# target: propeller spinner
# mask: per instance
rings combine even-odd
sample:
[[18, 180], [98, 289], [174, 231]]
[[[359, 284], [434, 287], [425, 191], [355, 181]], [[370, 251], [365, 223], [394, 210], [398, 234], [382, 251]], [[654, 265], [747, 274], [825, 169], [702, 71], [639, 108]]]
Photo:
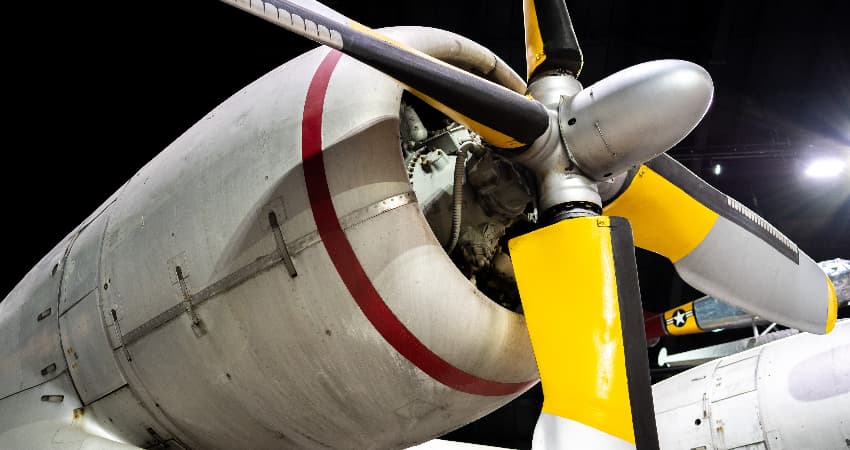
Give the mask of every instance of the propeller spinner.
[[[663, 153], [684, 138], [701, 121], [713, 98], [713, 84], [707, 72], [695, 64], [676, 60], [653, 61], [622, 70], [584, 89], [576, 79], [584, 62], [564, 0], [524, 0], [528, 93], [524, 96], [410, 48], [310, 0], [222, 0], [305, 37], [338, 50], [393, 77], [414, 94], [483, 137], [491, 146], [503, 149], [537, 176], [541, 214], [548, 226], [510, 241], [511, 256], [546, 399], [535, 435], [536, 445], [584, 448], [658, 448], [634, 253], [634, 244], [669, 257], [685, 280], [709, 294], [771, 320], [819, 333], [829, 332], [835, 321], [837, 305], [830, 281], [811, 259], [757, 215], [715, 190]], [[619, 187], [615, 196], [599, 194], [611, 182]], [[571, 357], [567, 366], [563, 348], [568, 345]]]

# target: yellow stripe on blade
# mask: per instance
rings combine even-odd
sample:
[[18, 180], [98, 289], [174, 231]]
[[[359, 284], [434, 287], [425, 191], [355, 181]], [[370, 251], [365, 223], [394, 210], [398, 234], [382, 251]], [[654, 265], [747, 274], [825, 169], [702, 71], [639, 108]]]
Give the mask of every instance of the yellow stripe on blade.
[[481, 136], [485, 141], [494, 146], [504, 149], [513, 149], [523, 147], [530, 144], [520, 142], [514, 138], [491, 128], [476, 121], [464, 115], [428, 96], [410, 87], [405, 85], [407, 90], [437, 110]]
[[834, 329], [837, 318], [838, 302], [836, 293], [833, 285], [831, 280], [827, 276], [828, 292], [828, 300], [827, 321], [825, 329], [825, 333], [830, 333]]
[[711, 230], [719, 215], [646, 166], [642, 165], [626, 190], [603, 210], [604, 215], [626, 217], [633, 227], [635, 245], [665, 256], [674, 263], [688, 254], [702, 242]]
[[525, 41], [526, 45], [527, 75], [527, 79], [530, 79], [534, 71], [546, 58], [541, 32], [539, 26], [534, 0], [524, 0], [523, 4], [524, 10]]
[[[503, 149], [511, 149], [523, 147], [532, 143], [521, 142], [514, 138], [480, 123], [402, 82], [407, 90], [431, 106], [452, 119], [468, 128], [479, 135], [490, 144]], [[448, 71], [459, 69], [394, 39], [390, 38], [355, 21], [350, 21], [351, 28], [411, 53], [445, 67]], [[532, 101], [532, 98], [527, 98]]]
[[509, 245], [528, 328], [540, 375], [544, 393], [543, 412], [579, 422], [634, 444], [635, 438], [627, 380], [617, 285], [611, 237], [610, 219], [606, 217], [587, 217], [566, 220], [511, 240]]

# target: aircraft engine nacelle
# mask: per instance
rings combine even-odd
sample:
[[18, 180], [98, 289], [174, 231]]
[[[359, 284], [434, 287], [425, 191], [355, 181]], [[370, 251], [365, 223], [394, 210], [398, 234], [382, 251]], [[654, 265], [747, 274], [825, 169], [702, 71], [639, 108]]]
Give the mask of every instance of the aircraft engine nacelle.
[[[424, 441], [475, 420], [511, 400], [538, 381], [523, 317], [489, 300], [457, 269], [432, 231], [414, 196], [399, 146], [400, 85], [375, 70], [323, 47], [290, 61], [232, 96], [191, 128], [138, 173], [34, 269], [0, 306], [0, 442], [51, 449], [53, 434], [32, 431], [31, 423], [53, 423], [58, 431], [73, 419], [98, 436], [144, 446], [171, 441], [194, 448], [294, 448], [299, 447], [396, 448]], [[425, 52], [510, 85], [507, 66], [483, 47], [448, 32], [421, 28], [395, 28], [385, 33]]]
[[834, 330], [828, 335], [799, 334], [704, 364], [660, 382], [652, 388], [661, 449], [702, 449], [706, 450], [739, 449], [844, 449], [850, 442], [850, 328], [850, 320], [837, 322]]

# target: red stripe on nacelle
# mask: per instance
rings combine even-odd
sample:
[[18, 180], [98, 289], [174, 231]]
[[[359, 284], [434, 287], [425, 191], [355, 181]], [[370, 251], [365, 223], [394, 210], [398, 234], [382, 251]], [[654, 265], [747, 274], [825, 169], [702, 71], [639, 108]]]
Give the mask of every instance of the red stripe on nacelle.
[[322, 118], [325, 95], [332, 72], [341, 56], [340, 52], [333, 50], [322, 61], [313, 77], [307, 93], [302, 122], [302, 154], [305, 179], [313, 216], [320, 236], [332, 262], [345, 285], [359, 307], [369, 321], [388, 343], [413, 364], [436, 380], [452, 388], [466, 393], [488, 396], [501, 396], [517, 393], [531, 386], [536, 380], [517, 383], [506, 383], [483, 379], [455, 367], [429, 349], [404, 326], [386, 304], [371, 282], [361, 265], [338, 219], [329, 190], [322, 154]]

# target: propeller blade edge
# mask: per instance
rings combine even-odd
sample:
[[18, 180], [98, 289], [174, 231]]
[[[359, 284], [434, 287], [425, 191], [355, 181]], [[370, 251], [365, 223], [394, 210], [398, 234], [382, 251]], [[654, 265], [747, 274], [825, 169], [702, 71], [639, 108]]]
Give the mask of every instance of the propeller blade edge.
[[289, 0], [221, 0], [226, 3], [251, 13], [297, 34], [340, 51], [382, 72], [409, 87], [411, 91], [452, 118], [480, 134], [493, 145], [502, 148], [519, 148], [531, 144], [550, 127], [549, 115], [539, 102], [431, 57], [352, 20], [340, 21], [341, 14], [334, 19]]
[[638, 169], [625, 189], [603, 209], [605, 214], [628, 217], [634, 229], [636, 246], [664, 255], [671, 260], [683, 280], [703, 292], [768, 320], [810, 332], [823, 334], [830, 331], [835, 321], [837, 301], [828, 278], [821, 268], [789, 239], [762, 218], [735, 200], [712, 187], [667, 155], [661, 155]]

